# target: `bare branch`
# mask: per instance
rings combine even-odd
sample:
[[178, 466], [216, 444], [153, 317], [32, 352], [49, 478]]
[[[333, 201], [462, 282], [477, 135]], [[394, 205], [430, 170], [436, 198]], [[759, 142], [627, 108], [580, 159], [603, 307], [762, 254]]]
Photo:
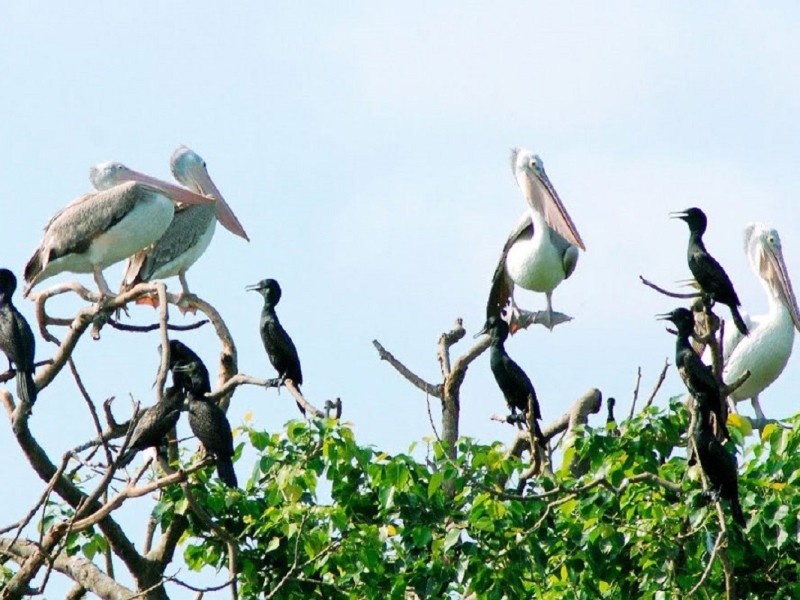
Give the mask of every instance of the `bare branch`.
[[667, 358], [665, 359], [665, 363], [653, 389], [646, 402], [642, 409], [643, 411], [648, 409], [652, 404], [659, 390], [665, 379], [668, 369], [670, 365]]
[[326, 418], [326, 413], [318, 409], [308, 402], [291, 379], [284, 379], [284, 385], [299, 404], [304, 408], [306, 412], [312, 414], [318, 418]]
[[632, 419], [637, 401], [639, 392], [642, 375], [642, 370], [640, 365], [637, 369], [637, 375], [635, 387], [634, 389], [632, 402], [630, 410], [628, 417], [628, 420]]
[[671, 292], [654, 284], [646, 279], [640, 275], [639, 277], [641, 282], [645, 285], [657, 291], [662, 294], [672, 298], [687, 299], [696, 298], [701, 296], [701, 293], [697, 292], [688, 294], [683, 294], [679, 293]]
[[[113, 328], [121, 331], [132, 332], [139, 332], [143, 333], [157, 330], [161, 327], [161, 323], [157, 323], [141, 326], [133, 325], [122, 323], [113, 319], [109, 319], [108, 324]], [[189, 331], [199, 328], [211, 322], [207, 319], [202, 319], [194, 323], [183, 325], [167, 324], [167, 329], [171, 331]]]
[[449, 377], [451, 368], [450, 361], [450, 356], [449, 349], [464, 337], [466, 332], [463, 326], [463, 319], [457, 318], [453, 329], [447, 332], [442, 333], [439, 339], [438, 346], [437, 357], [441, 367], [443, 378]]
[[380, 359], [386, 361], [398, 371], [402, 376], [416, 387], [426, 393], [437, 398], [441, 399], [443, 394], [442, 385], [434, 385], [427, 382], [410, 370], [382, 346], [377, 340], [373, 340], [373, 344], [378, 352]]

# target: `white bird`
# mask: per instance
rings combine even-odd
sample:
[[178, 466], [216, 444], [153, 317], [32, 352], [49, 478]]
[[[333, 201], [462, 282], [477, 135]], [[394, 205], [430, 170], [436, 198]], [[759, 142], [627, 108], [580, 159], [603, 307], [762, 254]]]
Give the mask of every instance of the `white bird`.
[[786, 365], [791, 353], [796, 329], [800, 330], [800, 313], [782, 253], [781, 241], [777, 230], [760, 223], [747, 224], [744, 234], [745, 250], [752, 268], [759, 277], [767, 293], [769, 310], [766, 314], [754, 316], [745, 315], [744, 320], [750, 332], [746, 337], [734, 327], [726, 328], [723, 343], [723, 382], [732, 383], [744, 374], [745, 370], [750, 371], [750, 377], [728, 397], [738, 402], [749, 398], [758, 418], [764, 420], [764, 414], [759, 404], [759, 395], [779, 377]]
[[[180, 146], [173, 154], [170, 161], [173, 176], [183, 185], [200, 194], [214, 198], [218, 201], [213, 205], [197, 205], [179, 206], [169, 227], [154, 245], [130, 257], [127, 263], [122, 285], [123, 292], [141, 282], [178, 276], [182, 287], [182, 296], [190, 293], [185, 273], [207, 249], [213, 236], [217, 220], [232, 232], [249, 241], [246, 232], [208, 174], [204, 160], [187, 146]], [[142, 303], [149, 303], [149, 298], [141, 298]]]
[[552, 291], [565, 279], [573, 273], [577, 263], [579, 248], [585, 251], [585, 246], [575, 226], [546, 174], [540, 157], [527, 150], [516, 148], [511, 153], [512, 171], [528, 205], [528, 209], [512, 232], [505, 244], [493, 278], [487, 309], [487, 317], [499, 316], [510, 302], [509, 314], [511, 327], [520, 313], [513, 296], [515, 284], [533, 291], [545, 293], [548, 312], [544, 324], [553, 329]]
[[[73, 201], [53, 216], [45, 227], [43, 239], [26, 265], [24, 274], [27, 284], [25, 295], [39, 282], [61, 272], [92, 273], [101, 293], [109, 297], [113, 295], [102, 273], [103, 269], [130, 256], [153, 243], [164, 233], [172, 220], [176, 202], [191, 204], [215, 203], [215, 200], [129, 169], [118, 163], [105, 163], [91, 169], [90, 177], [97, 188], [104, 188], [103, 191], [86, 194]], [[109, 178], [113, 178], [114, 184], [109, 183]]]

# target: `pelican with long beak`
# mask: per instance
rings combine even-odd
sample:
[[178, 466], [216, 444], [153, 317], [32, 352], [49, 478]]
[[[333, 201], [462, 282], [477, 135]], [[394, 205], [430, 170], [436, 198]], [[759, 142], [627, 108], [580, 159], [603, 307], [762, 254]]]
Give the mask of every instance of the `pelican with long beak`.
[[516, 148], [511, 153], [512, 171], [529, 207], [522, 217], [506, 242], [494, 275], [487, 308], [487, 317], [499, 316], [510, 303], [509, 312], [511, 331], [516, 330], [515, 323], [520, 313], [513, 296], [515, 284], [532, 291], [545, 293], [547, 301], [547, 314], [543, 324], [552, 329], [554, 324], [552, 305], [552, 291], [565, 279], [571, 276], [577, 264], [578, 249], [585, 250], [585, 246], [577, 230], [547, 175], [540, 157], [527, 150]]
[[191, 204], [213, 204], [215, 200], [132, 170], [118, 163], [105, 163], [90, 170], [90, 177], [100, 191], [83, 195], [70, 203], [52, 217], [45, 227], [43, 239], [25, 266], [24, 277], [27, 284], [25, 295], [39, 282], [61, 272], [92, 273], [102, 295], [109, 297], [113, 295], [102, 273], [105, 268], [130, 256], [153, 243], [163, 235], [172, 220], [176, 203]]
[[[142, 282], [178, 276], [182, 287], [182, 296], [190, 293], [185, 276], [187, 271], [207, 249], [213, 236], [217, 220], [231, 232], [249, 241], [248, 235], [208, 174], [205, 161], [196, 153], [184, 145], [174, 151], [170, 161], [171, 170], [176, 180], [194, 192], [214, 198], [215, 204], [179, 206], [175, 211], [174, 217], [168, 228], [153, 246], [137, 253], [128, 260], [122, 284], [122, 291], [126, 290]], [[151, 303], [152, 299], [143, 297], [141, 303]]]
[[779, 377], [787, 364], [792, 351], [795, 329], [800, 330], [800, 312], [783, 256], [781, 242], [778, 231], [762, 223], [752, 223], [747, 225], [744, 232], [745, 250], [752, 268], [761, 280], [767, 294], [769, 309], [766, 314], [744, 318], [750, 333], [745, 337], [735, 328], [726, 328], [723, 343], [723, 380], [729, 383], [735, 381], [743, 375], [746, 369], [751, 376], [729, 396], [735, 403], [749, 398], [759, 419], [765, 419], [759, 403], [759, 395]]

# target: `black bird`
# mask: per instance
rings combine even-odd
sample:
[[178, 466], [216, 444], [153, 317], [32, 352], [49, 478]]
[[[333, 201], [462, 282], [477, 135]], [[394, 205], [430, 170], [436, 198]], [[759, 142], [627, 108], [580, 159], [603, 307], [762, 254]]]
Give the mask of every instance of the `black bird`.
[[37, 395], [37, 389], [33, 379], [35, 348], [35, 339], [31, 329], [26, 320], [13, 304], [12, 298], [17, 286], [16, 276], [9, 270], [4, 268], [0, 270], [0, 348], [5, 354], [8, 359], [10, 368], [12, 361], [17, 371], [16, 378], [17, 396], [22, 403], [32, 407]]
[[706, 250], [702, 238], [707, 226], [707, 217], [701, 209], [694, 207], [679, 213], [675, 213], [673, 217], [683, 220], [689, 225], [690, 235], [687, 253], [688, 265], [703, 294], [713, 301], [725, 304], [730, 308], [733, 320], [737, 328], [742, 334], [747, 335], [748, 330], [738, 310], [741, 303], [728, 276], [722, 267]]
[[234, 450], [232, 433], [230, 424], [225, 414], [214, 401], [204, 397], [210, 390], [208, 372], [201, 360], [197, 358], [178, 362], [173, 369], [173, 383], [177, 372], [179, 380], [186, 382], [186, 398], [189, 404], [189, 424], [192, 431], [208, 453], [215, 456], [218, 476], [228, 487], [237, 487], [237, 480], [232, 461]]
[[617, 426], [614, 414], [614, 409], [616, 402], [615, 397], [609, 397], [607, 400], [607, 419], [606, 424], [610, 429], [610, 433], [614, 435], [619, 435], [619, 430]]
[[[534, 411], [533, 420], [536, 438], [541, 440], [542, 436], [538, 421], [541, 417], [540, 408], [534, 387], [529, 378], [519, 365], [509, 357], [505, 349], [504, 344], [509, 334], [509, 324], [500, 317], [492, 316], [487, 319], [483, 329], [477, 335], [487, 333], [491, 335], [490, 356], [490, 365], [496, 381], [502, 392], [511, 411], [509, 422], [523, 422], [528, 409], [529, 398], [531, 397]], [[521, 416], [517, 416], [516, 410], [521, 411]]]
[[678, 308], [669, 313], [658, 316], [663, 320], [671, 321], [676, 327], [677, 331], [675, 364], [683, 381], [691, 395], [700, 403], [708, 407], [715, 415], [716, 427], [725, 440], [729, 437], [726, 424], [727, 418], [725, 407], [719, 384], [710, 366], [705, 364], [694, 350], [690, 342], [695, 323], [693, 313], [685, 308]]
[[[263, 344], [271, 364], [278, 373], [281, 383], [286, 379], [291, 379], [297, 387], [301, 386], [303, 382], [302, 373], [299, 357], [294, 343], [279, 321], [275, 308], [280, 300], [282, 293], [281, 287], [275, 279], [265, 279], [255, 284], [247, 287], [247, 291], [257, 291], [263, 296], [264, 302], [260, 322], [260, 331]], [[299, 410], [305, 415], [305, 409], [298, 403]]]
[[[206, 391], [210, 391], [210, 381], [208, 371], [206, 367], [198, 355], [190, 348], [178, 340], [170, 340], [170, 351], [169, 368], [172, 372], [173, 381], [173, 385], [187, 392], [194, 384], [195, 388], [199, 385], [206, 388]], [[194, 362], [196, 371], [195, 377], [198, 378], [199, 383], [193, 384], [192, 378], [187, 370], [179, 369], [176, 370], [176, 366], [184, 366]]]
[[743, 527], [747, 524], [739, 501], [738, 492], [737, 465], [735, 459], [724, 447], [714, 434], [710, 422], [710, 408], [702, 402], [696, 402], [699, 414], [694, 434], [694, 439], [698, 457], [701, 467], [708, 479], [712, 489], [716, 495], [730, 503], [733, 517], [736, 523]]
[[172, 386], [165, 390], [161, 401], [143, 410], [136, 424], [131, 436], [127, 451], [120, 457], [118, 465], [122, 467], [128, 465], [139, 451], [152, 447], [158, 449], [165, 441], [168, 434], [176, 425], [180, 416], [180, 412], [185, 396], [185, 390], [178, 386]]

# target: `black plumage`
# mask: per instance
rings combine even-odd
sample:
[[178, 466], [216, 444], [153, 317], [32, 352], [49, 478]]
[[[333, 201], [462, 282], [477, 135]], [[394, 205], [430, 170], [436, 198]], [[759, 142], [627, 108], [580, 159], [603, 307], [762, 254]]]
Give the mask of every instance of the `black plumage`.
[[[182, 343], [173, 368], [173, 383], [178, 378], [185, 386], [189, 415], [188, 419], [191, 430], [201, 443], [207, 452], [215, 456], [218, 476], [228, 487], [237, 487], [237, 480], [232, 461], [234, 453], [233, 438], [230, 424], [225, 414], [214, 401], [204, 397], [210, 390], [208, 370], [198, 356]], [[171, 365], [172, 363], [172, 347], [174, 339], [171, 343]]]
[[0, 348], [8, 358], [9, 366], [13, 363], [16, 370], [16, 378], [17, 396], [22, 403], [32, 407], [37, 395], [37, 389], [33, 379], [35, 350], [35, 339], [31, 329], [26, 320], [13, 304], [12, 298], [17, 286], [17, 279], [11, 271], [3, 268], [0, 272]]
[[677, 331], [675, 364], [684, 383], [691, 395], [700, 403], [708, 407], [710, 412], [714, 414], [717, 430], [722, 438], [727, 439], [729, 436], [726, 424], [727, 414], [719, 383], [710, 366], [704, 363], [691, 345], [690, 340], [695, 325], [693, 313], [685, 308], [678, 308], [660, 318], [671, 321], [676, 327]]
[[[291, 379], [296, 386], [301, 386], [303, 382], [300, 360], [294, 343], [279, 321], [275, 308], [282, 295], [281, 287], [275, 279], [264, 279], [256, 284], [247, 287], [248, 291], [257, 291], [264, 297], [264, 304], [259, 325], [262, 341], [270, 362], [278, 373], [280, 380]], [[298, 403], [299, 410], [305, 414], [304, 408]]]
[[510, 422], [521, 421], [516, 411], [520, 411], [522, 419], [528, 412], [529, 397], [532, 401], [534, 411], [533, 420], [535, 427], [535, 434], [538, 439], [542, 437], [538, 422], [541, 417], [540, 409], [534, 387], [528, 376], [518, 364], [510, 358], [505, 349], [504, 344], [509, 334], [509, 328], [508, 323], [499, 317], [492, 316], [487, 319], [485, 326], [479, 334], [486, 333], [491, 335], [490, 356], [490, 366], [496, 381], [503, 394], [511, 412]]
[[713, 301], [725, 304], [730, 308], [734, 323], [739, 331], [744, 335], [748, 335], [748, 329], [741, 316], [738, 309], [741, 303], [727, 274], [718, 262], [709, 254], [704, 245], [702, 238], [707, 226], [707, 218], [702, 210], [695, 207], [674, 215], [689, 224], [690, 234], [687, 252], [688, 265], [703, 294]]
[[614, 397], [609, 397], [607, 400], [607, 421], [606, 419], [607, 428], [612, 435], [619, 435], [619, 429], [618, 429], [615, 417], [614, 412], [616, 401]]
[[710, 422], [710, 408], [702, 402], [697, 402], [698, 416], [697, 422], [693, 436], [700, 465], [707, 478], [714, 493], [730, 503], [732, 515], [736, 523], [742, 527], [746, 526], [746, 520], [739, 501], [738, 492], [737, 465], [735, 459], [724, 447], [714, 434]]
[[127, 451], [120, 457], [118, 465], [122, 467], [128, 465], [139, 451], [152, 447], [159, 448], [166, 440], [168, 434], [177, 424], [185, 395], [184, 389], [173, 385], [165, 390], [161, 401], [143, 410], [137, 422], [131, 435]]
[[[169, 368], [172, 372], [173, 385], [184, 390], [188, 390], [191, 388], [199, 389], [199, 387], [207, 388], [206, 391], [210, 391], [210, 380], [207, 368], [197, 354], [187, 346], [178, 340], [172, 339], [169, 344], [170, 348]], [[192, 377], [188, 371], [183, 369], [176, 369], [175, 366], [185, 366], [191, 363], [195, 364], [193, 372], [197, 382], [193, 382]]]

